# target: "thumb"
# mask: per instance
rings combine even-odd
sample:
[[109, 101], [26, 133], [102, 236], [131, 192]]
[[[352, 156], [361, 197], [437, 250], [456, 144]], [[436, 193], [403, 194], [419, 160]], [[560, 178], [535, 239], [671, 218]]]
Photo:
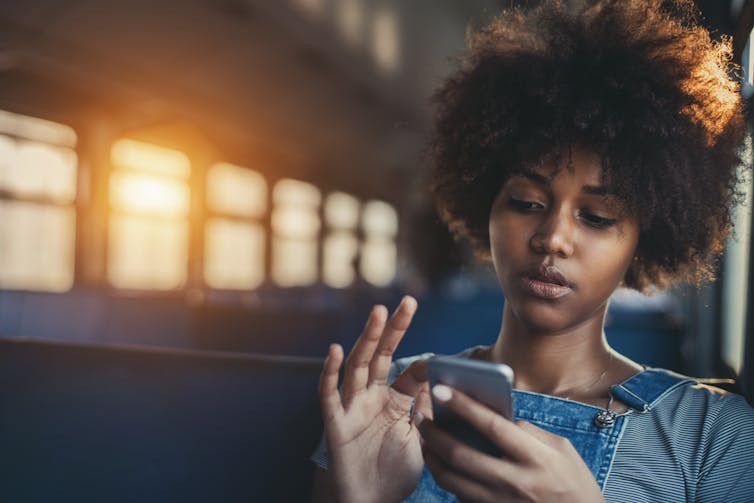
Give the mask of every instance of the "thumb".
[[423, 389], [428, 387], [428, 379], [427, 366], [425, 361], [418, 361], [411, 364], [395, 381], [392, 386], [393, 388], [401, 393], [414, 397]]
[[432, 405], [430, 395], [429, 386], [425, 383], [424, 387], [420, 390], [415, 399], [413, 414], [415, 418], [417, 414], [421, 414], [425, 418], [433, 419]]

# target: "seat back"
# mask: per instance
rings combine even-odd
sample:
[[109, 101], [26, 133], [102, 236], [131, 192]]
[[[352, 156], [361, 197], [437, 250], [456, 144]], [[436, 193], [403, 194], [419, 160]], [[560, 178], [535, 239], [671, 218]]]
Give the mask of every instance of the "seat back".
[[308, 457], [318, 441], [322, 426], [315, 394], [321, 362], [312, 359], [59, 344], [0, 338], [0, 501], [303, 501], [309, 498], [311, 467]]

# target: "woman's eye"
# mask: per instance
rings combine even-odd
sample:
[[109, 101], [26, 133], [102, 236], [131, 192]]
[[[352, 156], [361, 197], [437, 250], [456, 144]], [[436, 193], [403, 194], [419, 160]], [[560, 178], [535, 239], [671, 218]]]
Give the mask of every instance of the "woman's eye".
[[616, 219], [609, 218], [603, 217], [590, 213], [581, 213], [581, 218], [589, 225], [595, 228], [602, 229], [611, 227], [616, 224]]
[[539, 210], [545, 207], [540, 203], [531, 201], [522, 200], [511, 198], [510, 201], [510, 205], [515, 209], [524, 211], [528, 211]]

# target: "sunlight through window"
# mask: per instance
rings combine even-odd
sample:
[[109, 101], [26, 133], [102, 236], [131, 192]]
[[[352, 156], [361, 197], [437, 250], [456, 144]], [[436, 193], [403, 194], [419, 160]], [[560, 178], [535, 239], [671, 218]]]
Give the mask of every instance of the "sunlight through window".
[[188, 218], [190, 203], [190, 191], [188, 180], [190, 173], [190, 164], [187, 156], [181, 152], [133, 140], [125, 139], [114, 143], [111, 153], [113, 171], [110, 177], [110, 202], [112, 210], [109, 222], [108, 279], [112, 285], [120, 288], [169, 290], [183, 286], [187, 278], [188, 252]]
[[226, 163], [220, 163], [212, 166], [208, 172], [207, 181], [207, 201], [209, 209], [214, 212], [228, 213], [239, 216], [252, 217], [261, 217], [267, 210], [267, 185], [265, 179], [259, 173], [246, 168]]
[[160, 178], [149, 175], [136, 174], [125, 172], [114, 172], [110, 179], [111, 190], [110, 188], [111, 203], [114, 207], [125, 212], [140, 213], [172, 217], [186, 215], [189, 209], [189, 188], [185, 182]]
[[21, 138], [45, 144], [71, 148], [75, 147], [77, 143], [77, 136], [74, 130], [69, 126], [39, 118], [21, 115], [6, 111], [0, 110], [0, 134], [4, 134], [11, 137]]
[[76, 225], [74, 204], [77, 191], [77, 156], [75, 152], [76, 134], [70, 127], [45, 120], [0, 110], [0, 288], [61, 292], [72, 288], [74, 279], [75, 241]]
[[204, 276], [207, 285], [213, 288], [244, 290], [256, 288], [265, 280], [265, 252], [266, 238], [264, 228], [260, 220], [267, 212], [267, 185], [265, 179], [258, 173], [246, 168], [226, 163], [212, 165], [207, 176], [207, 205], [211, 214], [216, 215], [208, 221], [205, 233]]
[[365, 17], [364, 6], [364, 0], [338, 0], [337, 5], [335, 10], [337, 22], [343, 38], [350, 44], [354, 46], [358, 46], [363, 42], [364, 24]]
[[354, 230], [358, 227], [360, 205], [358, 199], [348, 194], [341, 192], [333, 192], [327, 196], [324, 208], [324, 214], [327, 225], [332, 228]]
[[182, 152], [150, 144], [128, 139], [121, 139], [114, 144], [111, 151], [111, 160], [114, 166], [141, 171], [146, 171], [161, 175], [166, 175], [186, 179], [190, 173], [190, 163], [188, 157]]
[[324, 14], [325, 10], [325, 4], [326, 0], [292, 0], [293, 6], [304, 12], [307, 15], [315, 17], [320, 17]]
[[77, 156], [72, 149], [8, 138], [0, 136], [0, 187], [14, 193], [20, 197], [42, 197], [61, 204], [73, 203], [76, 194]]
[[356, 263], [358, 258], [359, 246], [356, 232], [358, 228], [360, 204], [356, 198], [343, 192], [333, 192], [327, 196], [324, 208], [324, 216], [328, 231], [323, 242], [323, 262], [322, 279], [326, 285], [336, 288], [344, 288], [352, 284], [356, 276]]
[[186, 266], [188, 258], [188, 223], [184, 221], [163, 221], [156, 219], [117, 215], [110, 219], [110, 238], [108, 252], [108, 275], [113, 286], [126, 289], [154, 289], [167, 290], [179, 288], [186, 282]]
[[395, 241], [398, 230], [398, 216], [394, 208], [387, 203], [380, 201], [369, 201], [364, 206], [362, 217], [362, 228], [366, 237], [361, 249], [360, 272], [364, 279], [376, 286], [386, 286], [390, 284], [395, 276], [397, 268], [397, 247]]
[[[722, 322], [721, 355], [723, 359], [736, 373], [740, 373], [744, 364], [747, 298], [751, 293], [748, 288], [749, 262], [752, 216], [752, 173], [743, 166], [739, 168], [740, 184], [738, 188], [743, 197], [733, 209], [734, 234], [726, 241], [722, 272]], [[752, 159], [752, 139], [748, 136], [742, 150], [742, 159]]]
[[359, 248], [358, 241], [353, 233], [345, 231], [336, 231], [329, 234], [325, 239], [323, 247], [324, 258], [323, 269], [323, 281], [329, 286], [336, 288], [344, 288], [351, 285], [355, 279], [356, 274], [355, 265]]
[[370, 201], [365, 204], [362, 219], [362, 227], [365, 233], [370, 236], [380, 236], [388, 238], [392, 238], [396, 237], [398, 229], [398, 217], [396, 212], [390, 204], [380, 201]]
[[265, 236], [264, 228], [259, 224], [237, 222], [223, 219], [213, 219], [208, 222], [205, 237], [205, 266], [204, 273], [206, 282], [210, 287], [220, 289], [252, 289], [260, 285], [264, 279], [264, 258]]
[[400, 35], [397, 17], [393, 11], [386, 8], [381, 8], [374, 16], [372, 22], [372, 51], [374, 58], [380, 69], [387, 73], [392, 73], [398, 70], [400, 65], [401, 53]]
[[314, 185], [290, 179], [278, 181], [273, 191], [273, 201], [275, 206], [271, 217], [273, 234], [272, 249], [272, 278], [278, 285], [286, 287], [311, 285], [316, 282], [318, 275], [318, 237], [320, 226], [319, 207], [321, 203], [321, 193]]
[[75, 212], [72, 207], [62, 207], [14, 201], [0, 201], [0, 289], [17, 289], [62, 292], [70, 289], [73, 283]]

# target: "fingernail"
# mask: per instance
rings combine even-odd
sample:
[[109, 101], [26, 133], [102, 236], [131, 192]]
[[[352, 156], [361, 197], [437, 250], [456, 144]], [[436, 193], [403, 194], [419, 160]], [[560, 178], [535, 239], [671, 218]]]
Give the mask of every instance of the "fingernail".
[[423, 414], [417, 412], [414, 416], [413, 420], [414, 424], [417, 428], [419, 428], [424, 420], [424, 418]]
[[441, 402], [445, 402], [449, 401], [452, 397], [452, 390], [447, 386], [440, 384], [436, 384], [438, 385], [433, 386], [432, 391], [434, 398]]
[[402, 298], [402, 299], [400, 303], [401, 306], [405, 308], [412, 307], [416, 304], [416, 302], [414, 298], [408, 295], [407, 295]]
[[378, 310], [380, 309], [380, 305], [376, 305], [374, 306], [373, 306], [366, 321], [365, 326], [365, 327], [368, 326], [373, 319], [376, 318]]

